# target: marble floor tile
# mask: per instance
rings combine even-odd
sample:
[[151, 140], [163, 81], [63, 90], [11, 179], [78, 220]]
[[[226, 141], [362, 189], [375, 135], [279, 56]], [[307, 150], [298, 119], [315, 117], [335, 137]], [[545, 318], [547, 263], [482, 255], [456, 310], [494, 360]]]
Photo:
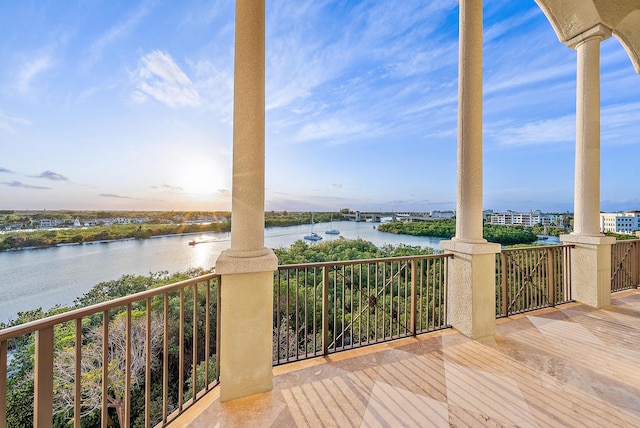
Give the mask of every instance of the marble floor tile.
[[471, 340], [452, 329], [275, 367], [272, 391], [220, 404], [217, 389], [204, 397], [175, 422], [171, 426], [204, 427], [541, 427], [640, 427], [640, 290], [631, 290], [612, 295], [612, 305], [601, 310], [574, 303], [497, 320], [495, 336], [479, 340]]
[[516, 382], [512, 379], [504, 376], [500, 376], [472, 368], [456, 364], [445, 363], [445, 370], [447, 393], [447, 402], [452, 406], [463, 409], [473, 415], [477, 415], [495, 421], [509, 422], [518, 427], [537, 427], [538, 425], [531, 413], [525, 400]]
[[424, 427], [449, 427], [448, 405], [441, 401], [381, 382], [376, 382], [373, 389], [370, 400], [363, 417], [361, 427], [413, 427], [417, 428]]

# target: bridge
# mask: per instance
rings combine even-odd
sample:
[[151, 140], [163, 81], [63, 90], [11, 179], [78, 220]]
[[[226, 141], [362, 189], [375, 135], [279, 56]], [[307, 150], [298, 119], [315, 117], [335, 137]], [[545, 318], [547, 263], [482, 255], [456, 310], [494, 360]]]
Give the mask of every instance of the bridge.
[[382, 222], [382, 218], [391, 218], [391, 222], [403, 221], [401, 222], [427, 221], [436, 220], [437, 218], [418, 213], [407, 213], [385, 212], [364, 212], [356, 211], [355, 213], [343, 214], [344, 218], [350, 221], [361, 222], [366, 221], [376, 223]]

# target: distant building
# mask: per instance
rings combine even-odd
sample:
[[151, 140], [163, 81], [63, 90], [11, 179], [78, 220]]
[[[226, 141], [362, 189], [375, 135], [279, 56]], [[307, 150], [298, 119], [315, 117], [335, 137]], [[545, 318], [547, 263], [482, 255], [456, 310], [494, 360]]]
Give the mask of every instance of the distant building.
[[44, 229], [46, 229], [56, 227], [65, 224], [66, 220], [58, 219], [41, 219], [38, 224], [39, 228]]
[[600, 213], [601, 232], [606, 232], [619, 233], [626, 234], [632, 234], [636, 231], [640, 230], [640, 211], [638, 210], [614, 213]]
[[489, 224], [500, 225], [520, 225], [526, 227], [531, 227], [540, 224], [544, 226], [549, 226], [561, 223], [564, 217], [563, 215], [553, 214], [545, 214], [540, 211], [520, 212], [506, 211], [508, 212], [500, 212], [491, 214], [489, 218]]

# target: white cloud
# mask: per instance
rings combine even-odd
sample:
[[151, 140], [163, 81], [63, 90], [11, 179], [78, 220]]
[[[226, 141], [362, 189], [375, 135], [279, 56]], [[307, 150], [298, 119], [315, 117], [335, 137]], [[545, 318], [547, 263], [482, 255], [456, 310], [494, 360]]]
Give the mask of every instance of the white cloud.
[[528, 22], [538, 17], [542, 12], [536, 7], [531, 9], [524, 14], [512, 17], [506, 20], [502, 20], [484, 29], [483, 39], [484, 43], [490, 42], [515, 29], [516, 30]]
[[353, 121], [339, 119], [334, 117], [323, 120], [313, 121], [302, 126], [296, 137], [296, 141], [328, 140], [333, 143], [339, 143], [346, 137], [352, 137], [361, 134], [368, 133], [372, 127], [366, 124], [353, 122]]
[[53, 61], [49, 54], [42, 54], [28, 61], [24, 64], [18, 74], [17, 81], [17, 88], [20, 94], [25, 94], [30, 91], [32, 82], [41, 74], [53, 66]]
[[[575, 144], [576, 138], [576, 120], [575, 115], [566, 115], [558, 118], [526, 122], [519, 126], [510, 126], [506, 123], [500, 123], [486, 124], [486, 139], [495, 142], [500, 146], [511, 147], [556, 144], [560, 143]], [[614, 105], [602, 108], [601, 113], [601, 145], [640, 144], [640, 139], [637, 135], [636, 125], [637, 119], [640, 115], [640, 102]]]
[[224, 121], [231, 123], [232, 119], [233, 95], [233, 69], [221, 69], [211, 62], [204, 60], [191, 65], [195, 73], [194, 86], [201, 97], [202, 103], [207, 105], [221, 115]]
[[102, 56], [105, 49], [111, 44], [127, 36], [149, 12], [149, 6], [144, 4], [137, 9], [123, 22], [117, 24], [112, 27], [92, 44], [88, 63], [84, 66], [90, 66], [99, 60]]
[[18, 117], [13, 117], [8, 115], [1, 111], [0, 112], [0, 133], [14, 134], [17, 132], [16, 127], [30, 125], [30, 121], [26, 119]]
[[173, 59], [168, 53], [156, 50], [141, 58], [141, 63], [138, 69], [134, 73], [134, 79], [136, 80], [137, 90], [133, 95], [133, 99], [139, 102], [143, 101], [149, 96], [171, 107], [175, 108], [188, 106], [191, 107], [197, 107], [201, 105], [201, 99], [199, 94], [189, 77], [184, 73]]
[[640, 117], [640, 102], [635, 103], [621, 104], [609, 106], [602, 109], [601, 114], [601, 123], [602, 131], [601, 140], [603, 145], [618, 145], [633, 144], [640, 145], [640, 137], [637, 131], [638, 118]]
[[[290, 107], [295, 101], [324, 98], [323, 87], [338, 79], [362, 78], [368, 81], [368, 90], [374, 90], [373, 86], [378, 86], [378, 78], [388, 74], [397, 79], [425, 73], [455, 62], [457, 51], [453, 48], [450, 54], [445, 51], [454, 45], [449, 43], [444, 48], [439, 37], [433, 35], [441, 21], [455, 5], [438, 2], [407, 1], [399, 3], [376, 3], [344, 7], [344, 14], [338, 21], [324, 22], [327, 13], [323, 9], [327, 2], [315, 2], [295, 3], [295, 7], [281, 3], [266, 20], [278, 22], [267, 36], [267, 41], [274, 40], [267, 48], [267, 110]], [[424, 43], [434, 36], [439, 43]]]
[[529, 122], [519, 126], [503, 127], [502, 124], [493, 124], [486, 132], [487, 138], [496, 142], [501, 146], [514, 147], [563, 143], [575, 143], [575, 116], [571, 115], [567, 115], [559, 118]]

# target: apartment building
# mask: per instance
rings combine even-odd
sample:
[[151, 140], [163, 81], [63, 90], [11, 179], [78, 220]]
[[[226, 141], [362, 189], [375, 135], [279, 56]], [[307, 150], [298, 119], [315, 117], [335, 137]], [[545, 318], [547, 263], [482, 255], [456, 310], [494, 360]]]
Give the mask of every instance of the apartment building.
[[630, 234], [634, 233], [636, 231], [640, 230], [640, 210], [633, 210], [633, 211], [610, 213], [600, 213], [601, 232], [608, 232]]
[[527, 227], [531, 227], [538, 224], [542, 224], [544, 226], [549, 226], [561, 223], [564, 217], [563, 215], [557, 214], [545, 214], [540, 211], [520, 212], [506, 211], [508, 212], [502, 212], [492, 213], [489, 218], [489, 224], [500, 225], [521, 225]]

